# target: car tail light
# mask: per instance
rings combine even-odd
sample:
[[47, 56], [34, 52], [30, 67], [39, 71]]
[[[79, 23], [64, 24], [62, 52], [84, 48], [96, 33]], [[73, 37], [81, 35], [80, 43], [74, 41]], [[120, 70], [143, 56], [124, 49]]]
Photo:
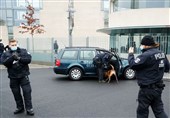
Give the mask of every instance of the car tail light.
[[60, 66], [60, 60], [58, 59], [56, 59], [55, 65], [58, 66]]

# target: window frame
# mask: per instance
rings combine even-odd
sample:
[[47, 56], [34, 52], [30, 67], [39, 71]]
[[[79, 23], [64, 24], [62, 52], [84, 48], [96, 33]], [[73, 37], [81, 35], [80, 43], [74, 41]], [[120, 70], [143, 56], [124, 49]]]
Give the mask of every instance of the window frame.
[[[63, 55], [62, 53], [61, 59], [68, 59], [73, 60], [77, 60], [78, 54], [78, 50], [68, 50], [64, 50]], [[68, 53], [66, 57], [64, 57], [64, 56], [66, 52]], [[73, 52], [75, 52], [75, 54], [71, 54], [71, 52], [75, 51]], [[69, 58], [69, 56], [70, 56], [70, 57]], [[72, 57], [71, 58], [71, 56], [72, 56]]]
[[[80, 50], [79, 59], [82, 60], [92, 60], [95, 56], [95, 50]], [[84, 54], [85, 56], [84, 52], [88, 52], [91, 53], [89, 52], [93, 53], [93, 54], [92, 58], [91, 56], [88, 58], [85, 57]], [[83, 57], [81, 57], [82, 51], [83, 53]]]

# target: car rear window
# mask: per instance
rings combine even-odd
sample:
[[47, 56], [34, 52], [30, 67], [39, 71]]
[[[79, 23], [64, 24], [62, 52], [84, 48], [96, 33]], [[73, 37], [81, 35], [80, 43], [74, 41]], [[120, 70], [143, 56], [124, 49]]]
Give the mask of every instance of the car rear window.
[[63, 54], [62, 59], [77, 59], [77, 57], [78, 51], [72, 50], [65, 50]]

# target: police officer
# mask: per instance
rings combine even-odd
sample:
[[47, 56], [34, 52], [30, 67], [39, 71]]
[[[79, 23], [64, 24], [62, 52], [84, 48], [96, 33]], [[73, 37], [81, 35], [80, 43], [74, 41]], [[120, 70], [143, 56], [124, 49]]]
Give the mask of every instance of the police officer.
[[95, 66], [96, 64], [97, 70], [98, 75], [99, 83], [104, 82], [105, 82], [104, 78], [102, 77], [104, 77], [104, 73], [105, 69], [107, 69], [108, 66], [111, 58], [113, 56], [107, 52], [103, 52], [105, 53], [100, 53], [95, 56], [93, 60], [95, 62], [93, 62]]
[[[3, 55], [4, 50], [4, 46], [2, 42], [1, 43], [2, 39], [0, 39], [0, 58], [1, 58], [2, 53]], [[0, 60], [0, 64], [1, 64], [1, 60]]]
[[157, 46], [158, 48], [159, 44], [155, 43], [153, 37], [149, 35], [147, 35], [143, 37], [140, 48], [142, 52], [141, 56], [140, 54], [135, 60], [133, 53], [134, 53], [134, 51], [133, 47], [130, 47], [129, 50], [129, 55], [128, 60], [130, 65], [132, 69], [136, 70], [136, 77], [138, 81], [138, 86], [139, 84], [140, 88], [138, 95], [138, 103], [137, 114], [137, 118], [148, 118], [149, 112], [149, 107], [150, 105], [152, 109], [156, 118], [168, 118], [165, 112], [164, 113], [163, 103], [161, 97], [162, 91], [164, 88], [165, 84], [163, 84], [163, 80], [162, 80], [164, 72], [169, 72], [169, 62], [164, 53], [157, 49]]
[[[27, 49], [22, 49], [17, 46], [17, 42], [15, 39], [11, 39], [10, 41], [9, 39], [9, 50], [4, 53], [3, 54], [1, 58], [2, 62], [7, 68], [8, 74], [9, 79], [10, 77], [10, 86], [12, 93], [13, 93], [16, 104], [17, 109], [14, 111], [14, 115], [15, 114], [23, 113], [26, 109], [28, 115], [34, 115], [34, 114], [31, 97], [31, 88], [29, 79], [28, 75], [30, 74], [28, 65], [31, 61], [31, 55], [25, 50]], [[20, 88], [22, 88], [23, 96], [23, 98], [22, 99], [21, 90]], [[24, 107], [24, 105], [25, 106], [25, 110]], [[24, 101], [23, 99], [24, 97]], [[25, 105], [24, 104], [25, 101]]]
[[100, 53], [96, 55], [93, 60], [94, 65], [97, 67], [97, 71], [99, 83], [104, 82], [105, 82], [103, 78], [104, 75], [103, 74], [104, 72], [103, 63], [102, 59], [105, 54], [106, 53]]

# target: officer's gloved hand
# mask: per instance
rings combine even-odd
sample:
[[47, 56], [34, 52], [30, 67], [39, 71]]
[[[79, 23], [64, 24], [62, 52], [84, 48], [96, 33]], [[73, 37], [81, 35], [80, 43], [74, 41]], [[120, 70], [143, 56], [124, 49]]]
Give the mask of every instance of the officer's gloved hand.
[[128, 51], [128, 53], [132, 53], [133, 55], [134, 51], [134, 47], [130, 47]]
[[20, 58], [17, 53], [13, 53], [12, 56], [16, 62], [17, 61], [21, 59]]

